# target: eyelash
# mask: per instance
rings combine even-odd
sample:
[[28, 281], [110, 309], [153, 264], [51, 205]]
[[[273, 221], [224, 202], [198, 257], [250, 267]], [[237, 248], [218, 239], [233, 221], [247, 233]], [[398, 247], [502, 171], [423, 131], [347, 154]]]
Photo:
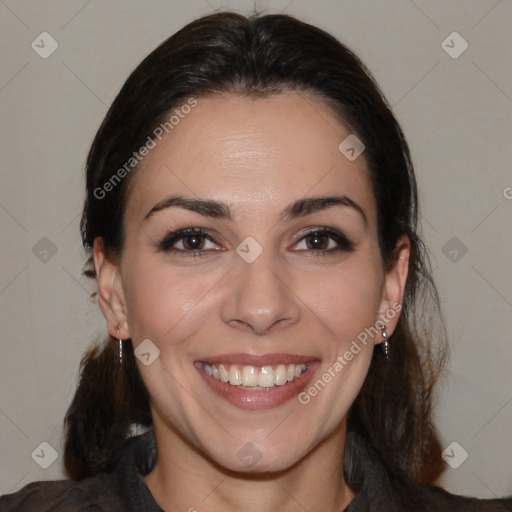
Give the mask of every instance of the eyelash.
[[[207, 257], [212, 250], [190, 250], [178, 249], [171, 247], [177, 242], [189, 237], [197, 237], [204, 238], [214, 243], [213, 238], [200, 228], [186, 228], [168, 234], [159, 244], [159, 250], [185, 257], [194, 258]], [[340, 251], [352, 252], [354, 248], [353, 244], [347, 237], [337, 230], [325, 226], [313, 229], [302, 235], [297, 243], [302, 241], [313, 235], [327, 236], [335, 241], [338, 245], [336, 249], [320, 250], [308, 249], [307, 251], [311, 252], [314, 257], [328, 256]]]

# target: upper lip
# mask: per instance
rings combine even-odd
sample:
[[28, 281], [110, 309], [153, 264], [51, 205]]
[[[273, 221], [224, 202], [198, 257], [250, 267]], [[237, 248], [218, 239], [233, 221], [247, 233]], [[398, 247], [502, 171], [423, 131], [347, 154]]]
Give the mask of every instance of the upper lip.
[[278, 353], [258, 355], [243, 353], [232, 353], [230, 354], [222, 354], [198, 359], [199, 362], [210, 364], [224, 364], [222, 363], [237, 365], [261, 367], [279, 364], [306, 364], [317, 360], [319, 359], [313, 356], [296, 355], [284, 353]]

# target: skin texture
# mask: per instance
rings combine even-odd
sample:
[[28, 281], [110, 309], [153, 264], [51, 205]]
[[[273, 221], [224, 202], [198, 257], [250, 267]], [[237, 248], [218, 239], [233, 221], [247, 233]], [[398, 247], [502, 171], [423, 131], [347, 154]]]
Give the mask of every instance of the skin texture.
[[[198, 98], [198, 105], [150, 152], [133, 178], [127, 203], [124, 248], [119, 263], [106, 260], [100, 238], [93, 244], [101, 308], [113, 338], [131, 338], [135, 347], [148, 338], [160, 349], [160, 355], [149, 367], [137, 362], [150, 395], [159, 459], [153, 471], [144, 478], [156, 500], [164, 510], [281, 510], [340, 511], [355, 497], [343, 480], [342, 465], [347, 413], [364, 381], [375, 345], [383, 341], [380, 331], [306, 406], [295, 398], [275, 408], [253, 411], [242, 409], [219, 397], [208, 387], [193, 362], [228, 353], [262, 354], [283, 353], [312, 356], [320, 362], [312, 381], [318, 380], [358, 336], [402, 300], [407, 273], [409, 246], [406, 236], [396, 244], [400, 258], [395, 269], [384, 273], [377, 240], [377, 214], [364, 154], [351, 163], [337, 148], [350, 133], [323, 101], [313, 97], [292, 92], [261, 99], [246, 98], [232, 95]], [[159, 244], [169, 232], [188, 227], [203, 228], [214, 241], [203, 239], [203, 257], [192, 258], [159, 250]], [[232, 220], [207, 217], [180, 207], [166, 208], [144, 218], [156, 204], [173, 195], [226, 202], [231, 208]], [[280, 214], [287, 205], [304, 197], [345, 195], [361, 206], [368, 222], [352, 207], [334, 206], [296, 218], [281, 221]], [[324, 225], [339, 231], [352, 241], [354, 249], [321, 254], [321, 250], [339, 247], [333, 238], [319, 238], [320, 251], [305, 234]], [[264, 250], [254, 262], [248, 263], [235, 252], [238, 245], [250, 235]], [[250, 469], [237, 453], [250, 442], [262, 457]], [[398, 319], [398, 313], [386, 325], [390, 337]], [[186, 250], [183, 238], [175, 243], [174, 248]]]

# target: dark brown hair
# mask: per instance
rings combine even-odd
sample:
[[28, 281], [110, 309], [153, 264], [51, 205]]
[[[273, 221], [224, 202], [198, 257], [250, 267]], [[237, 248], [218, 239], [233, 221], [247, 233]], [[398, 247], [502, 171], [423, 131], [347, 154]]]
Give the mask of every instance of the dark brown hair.
[[[366, 146], [365, 154], [378, 213], [378, 239], [383, 267], [390, 270], [396, 263], [395, 245], [400, 234], [408, 235], [411, 246], [409, 272], [400, 319], [391, 339], [390, 357], [387, 361], [380, 350], [375, 350], [367, 378], [349, 413], [344, 468], [347, 481], [355, 491], [361, 486], [363, 461], [370, 452], [380, 455], [393, 481], [412, 486], [432, 482], [442, 469], [440, 444], [432, 422], [433, 388], [442, 370], [446, 352], [444, 323], [425, 248], [418, 235], [418, 210], [416, 182], [408, 147], [400, 127], [369, 71], [352, 51], [323, 30], [286, 15], [254, 15], [248, 18], [235, 13], [225, 12], [201, 18], [187, 25], [149, 54], [131, 74], [111, 106], [94, 139], [86, 164], [87, 193], [81, 223], [82, 242], [89, 252], [95, 238], [101, 236], [108, 258], [118, 258], [123, 248], [125, 205], [134, 168], [102, 198], [98, 192], [148, 139], [165, 116], [190, 99], [220, 94], [234, 94], [249, 97], [262, 97], [293, 91], [310, 94], [327, 102], [340, 119]], [[79, 479], [109, 470], [116, 464], [122, 445], [134, 424], [152, 425], [148, 395], [138, 371], [130, 340], [125, 341], [125, 359], [122, 367], [118, 364], [116, 344], [107, 341], [86, 353], [81, 365], [81, 379], [66, 417], [65, 466], [71, 478]], [[85, 271], [94, 277], [94, 266]]]

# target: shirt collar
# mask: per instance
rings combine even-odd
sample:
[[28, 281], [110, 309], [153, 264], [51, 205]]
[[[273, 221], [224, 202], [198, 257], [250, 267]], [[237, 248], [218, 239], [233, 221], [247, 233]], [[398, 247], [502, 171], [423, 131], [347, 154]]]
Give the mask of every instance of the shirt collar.
[[[123, 448], [119, 463], [116, 468], [121, 493], [126, 499], [130, 512], [164, 512], [156, 502], [142, 477], [150, 472], [156, 463], [157, 459], [157, 446], [153, 428], [151, 426], [142, 434], [131, 437], [127, 440]], [[363, 465], [363, 472], [364, 476], [361, 488], [356, 496], [343, 512], [394, 512], [397, 508], [392, 485], [384, 465], [379, 455], [373, 450], [368, 450], [365, 454]]]

